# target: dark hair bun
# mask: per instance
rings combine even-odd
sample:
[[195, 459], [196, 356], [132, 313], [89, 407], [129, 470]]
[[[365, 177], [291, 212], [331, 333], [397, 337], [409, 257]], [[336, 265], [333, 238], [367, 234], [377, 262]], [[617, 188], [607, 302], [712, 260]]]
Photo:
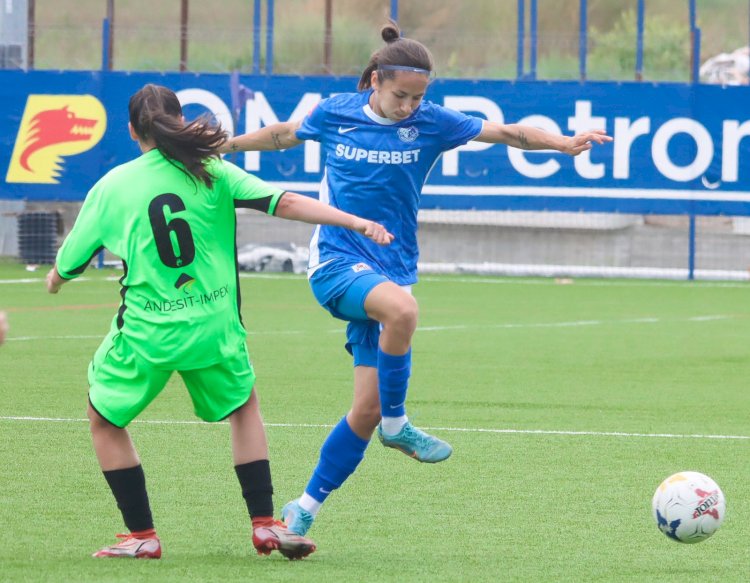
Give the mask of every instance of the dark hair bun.
[[391, 43], [399, 39], [401, 35], [399, 28], [395, 22], [391, 21], [391, 23], [385, 25], [381, 30], [381, 35], [383, 40], [387, 43]]

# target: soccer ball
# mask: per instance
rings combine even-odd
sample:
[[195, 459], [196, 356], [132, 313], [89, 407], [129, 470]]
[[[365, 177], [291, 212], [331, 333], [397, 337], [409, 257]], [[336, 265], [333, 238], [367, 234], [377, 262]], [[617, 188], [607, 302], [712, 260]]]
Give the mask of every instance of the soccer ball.
[[682, 543], [695, 543], [703, 541], [713, 535], [723, 522], [726, 506], [725, 497], [718, 485], [709, 477], [701, 473], [692, 471], [683, 471], [675, 474], [665, 479], [656, 490], [652, 500], [652, 512], [658, 527], [667, 537]]

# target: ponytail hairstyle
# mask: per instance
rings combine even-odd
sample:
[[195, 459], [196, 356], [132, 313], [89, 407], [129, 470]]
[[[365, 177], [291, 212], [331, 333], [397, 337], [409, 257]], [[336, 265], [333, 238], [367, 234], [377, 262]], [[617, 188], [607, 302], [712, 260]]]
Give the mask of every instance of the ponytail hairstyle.
[[129, 119], [134, 131], [141, 140], [152, 140], [159, 150], [171, 163], [178, 162], [185, 168], [175, 165], [193, 180], [197, 179], [210, 188], [214, 178], [205, 167], [205, 161], [210, 158], [219, 158], [219, 148], [228, 140], [228, 135], [207, 113], [186, 125], [182, 117], [182, 109], [176, 94], [168, 88], [153, 84], [147, 84], [129, 99]]
[[377, 71], [378, 81], [382, 83], [386, 79], [393, 79], [398, 70], [408, 70], [427, 74], [429, 76], [433, 70], [433, 59], [431, 53], [422, 43], [401, 36], [401, 32], [395, 21], [391, 20], [389, 24], [385, 24], [381, 30], [381, 37], [388, 44], [372, 54], [370, 60], [359, 81], [358, 86], [359, 91], [370, 89], [372, 72]]

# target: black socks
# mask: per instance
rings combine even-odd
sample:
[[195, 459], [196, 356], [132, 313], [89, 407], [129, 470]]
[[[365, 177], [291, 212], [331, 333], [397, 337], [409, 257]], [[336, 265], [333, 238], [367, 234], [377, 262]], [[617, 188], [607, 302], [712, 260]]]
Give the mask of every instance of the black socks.
[[107, 471], [102, 472], [113, 493], [124, 520], [126, 527], [132, 532], [153, 529], [153, 521], [146, 489], [144, 473], [141, 464], [131, 468]]
[[249, 513], [251, 518], [273, 516], [273, 504], [272, 500], [273, 490], [269, 460], [260, 460], [235, 466], [235, 470], [242, 489], [242, 493], [247, 505]]

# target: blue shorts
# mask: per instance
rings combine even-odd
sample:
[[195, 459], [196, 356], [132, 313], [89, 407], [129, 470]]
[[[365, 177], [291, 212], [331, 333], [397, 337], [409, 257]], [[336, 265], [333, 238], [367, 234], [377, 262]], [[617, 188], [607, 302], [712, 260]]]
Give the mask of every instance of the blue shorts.
[[367, 264], [362, 262], [355, 263], [340, 259], [328, 264], [315, 271], [309, 280], [313, 293], [320, 304], [336, 318], [348, 321], [346, 350], [354, 357], [354, 366], [377, 367], [377, 354], [380, 331], [380, 324], [367, 316], [364, 306], [366, 297], [375, 286], [391, 280], [377, 272]]

